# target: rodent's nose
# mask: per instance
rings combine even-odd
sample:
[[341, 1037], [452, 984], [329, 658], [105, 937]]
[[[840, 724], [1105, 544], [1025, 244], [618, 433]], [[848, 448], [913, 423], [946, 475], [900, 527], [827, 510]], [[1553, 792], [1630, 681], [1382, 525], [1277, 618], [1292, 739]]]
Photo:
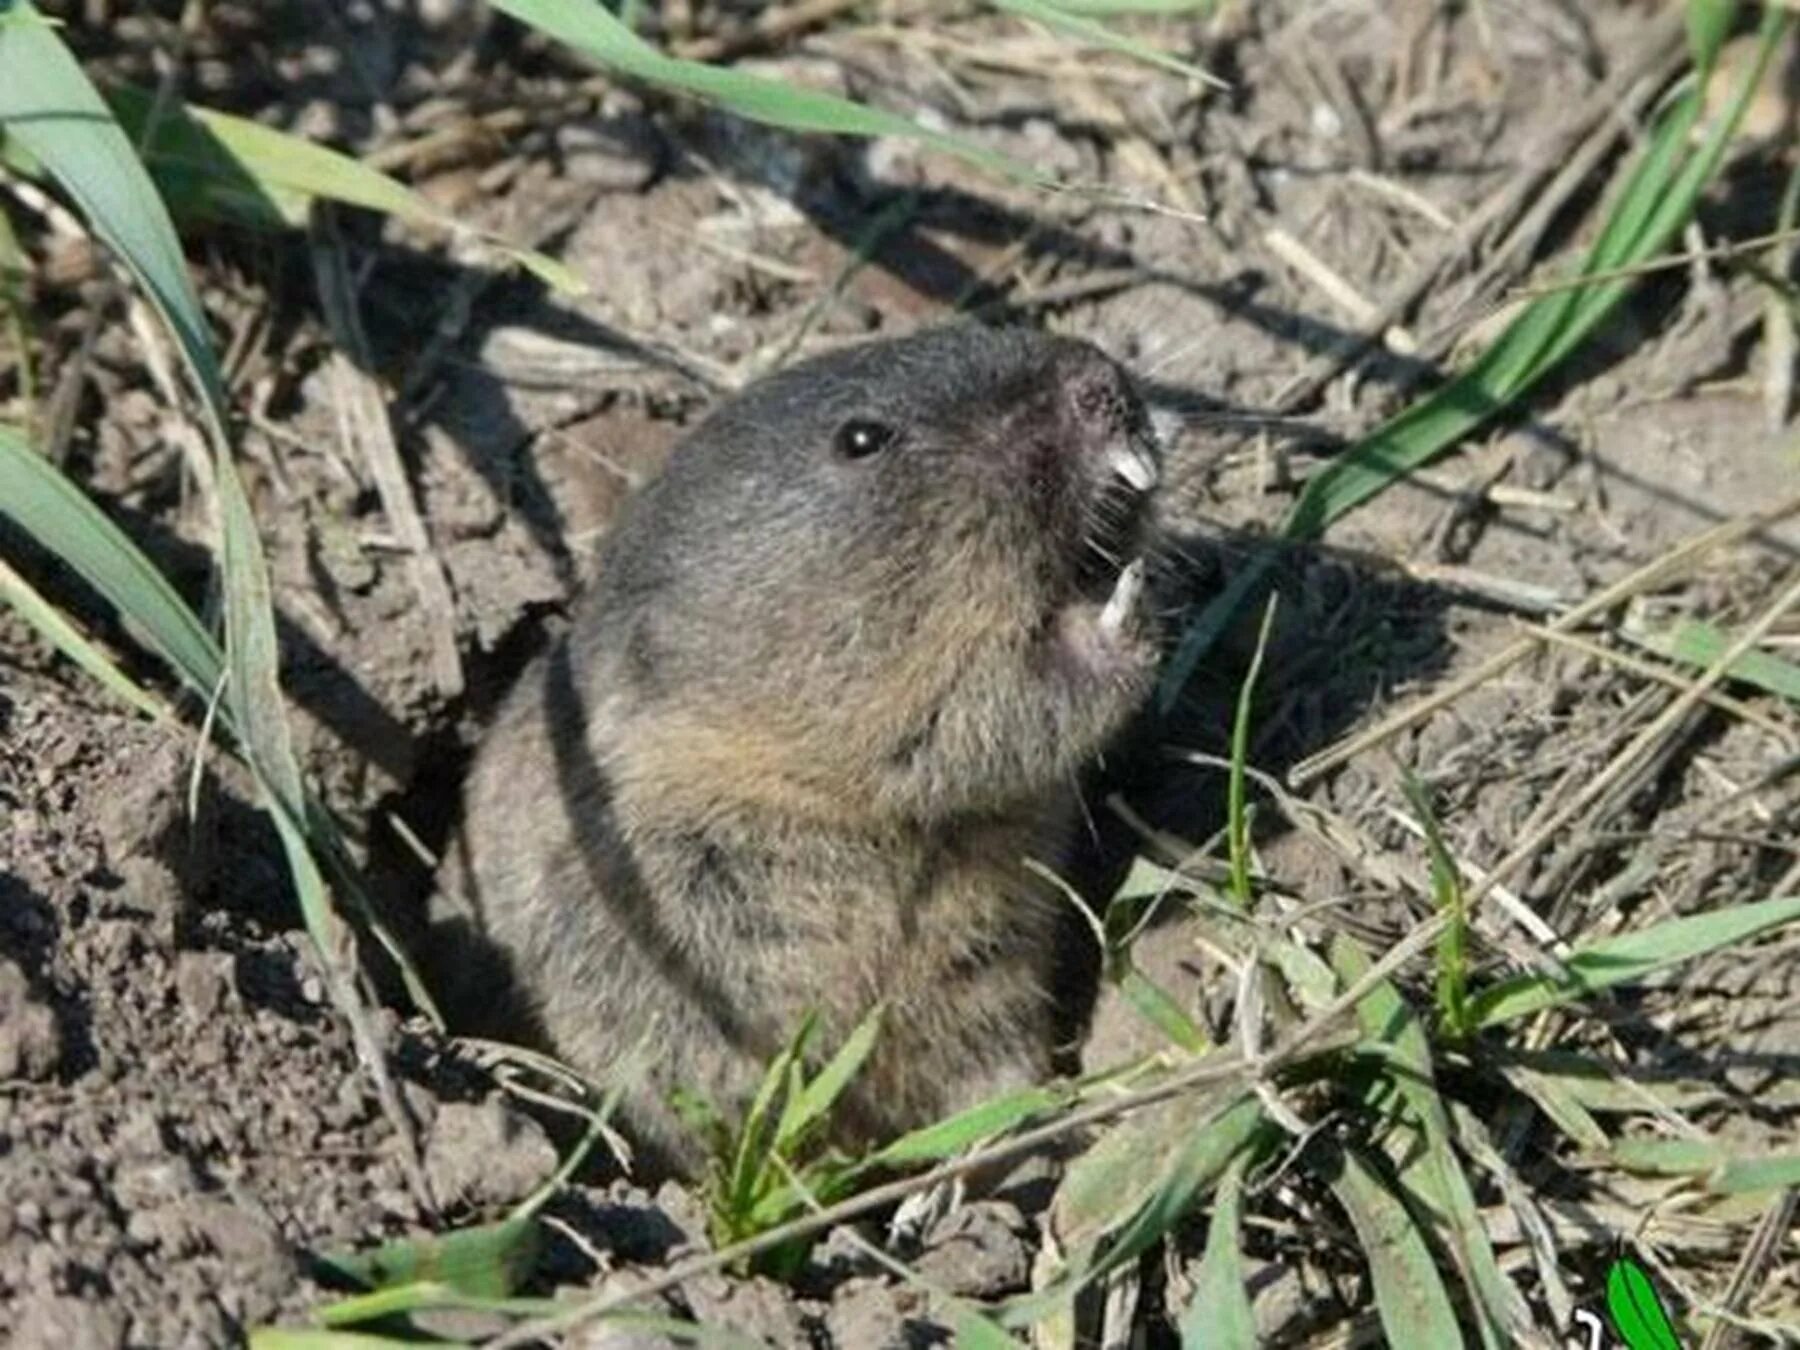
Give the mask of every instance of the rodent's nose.
[[1066, 416], [1087, 444], [1098, 447], [1116, 437], [1133, 431], [1142, 417], [1141, 405], [1125, 374], [1113, 362], [1096, 352], [1086, 351], [1069, 363], [1061, 382]]

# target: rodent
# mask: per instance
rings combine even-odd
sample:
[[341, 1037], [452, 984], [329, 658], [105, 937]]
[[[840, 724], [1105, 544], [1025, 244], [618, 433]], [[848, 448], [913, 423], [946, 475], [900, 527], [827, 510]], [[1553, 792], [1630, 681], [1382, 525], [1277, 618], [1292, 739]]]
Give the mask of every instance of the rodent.
[[1140, 706], [1154, 676], [1157, 636], [1143, 586], [1146, 539], [1161, 453], [1126, 372], [1089, 343], [1036, 332], [962, 324], [840, 350], [770, 375], [723, 403], [683, 440], [606, 536], [594, 586], [576, 603], [566, 634], [528, 668], [479, 746], [464, 791], [464, 821], [439, 873], [435, 948], [457, 980], [451, 1010], [498, 1013], [497, 954], [535, 1037], [576, 1069], [602, 1080], [647, 1036], [648, 1072], [623, 1101], [625, 1128], [664, 1168], [692, 1173], [703, 1154], [667, 1104], [671, 1089], [695, 1091], [726, 1110], [740, 1107], [807, 1012], [816, 1012], [823, 1057], [880, 1001], [882, 1032], [834, 1120], [843, 1141], [888, 1137], [1052, 1072], [1059, 944], [1069, 931], [1070, 903], [1025, 867], [1027, 856], [1053, 864], [1077, 817], [1076, 776]]

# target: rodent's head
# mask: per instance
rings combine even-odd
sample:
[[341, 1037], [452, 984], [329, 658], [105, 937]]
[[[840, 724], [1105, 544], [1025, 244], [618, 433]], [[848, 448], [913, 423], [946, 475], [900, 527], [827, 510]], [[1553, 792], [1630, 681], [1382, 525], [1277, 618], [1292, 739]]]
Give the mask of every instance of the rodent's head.
[[1006, 806], [1070, 778], [1139, 704], [1152, 678], [1156, 647], [1143, 596], [1142, 536], [1159, 457], [1145, 412], [1122, 369], [1089, 344], [1038, 333], [963, 325], [851, 348], [782, 370], [726, 402], [678, 447], [664, 473], [634, 501], [608, 543], [583, 659], [602, 662], [631, 729], [625, 771], [709, 777], [724, 805], [749, 774], [748, 796], [778, 793], [795, 809], [920, 819]]

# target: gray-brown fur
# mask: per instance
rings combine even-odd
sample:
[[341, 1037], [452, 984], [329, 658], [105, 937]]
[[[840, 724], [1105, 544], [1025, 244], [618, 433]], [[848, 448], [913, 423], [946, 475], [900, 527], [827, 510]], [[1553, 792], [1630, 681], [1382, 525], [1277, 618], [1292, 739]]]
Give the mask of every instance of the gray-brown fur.
[[[444, 866], [438, 964], [460, 976], [452, 1011], [491, 1012], [501, 1005], [484, 952], [502, 955], [538, 1035], [574, 1066], [602, 1078], [648, 1035], [650, 1080], [627, 1100], [627, 1126], [671, 1164], [691, 1169], [698, 1156], [663, 1101], [670, 1088], [696, 1089], [726, 1108], [739, 1104], [809, 1008], [820, 1013], [820, 1047], [830, 1050], [878, 999], [887, 1005], [882, 1036], [848, 1103], [846, 1132], [858, 1137], [896, 1132], [1050, 1070], [1056, 1023], [1052, 984], [1068, 903], [1031, 878], [1025, 857], [1053, 860], [1074, 817], [1076, 774], [1139, 704], [1152, 675], [1151, 636], [1139, 604], [1122, 628], [1095, 623], [1123, 558], [1095, 566], [1088, 545], [1133, 550], [1141, 503], [1107, 469], [1108, 446], [1148, 447], [1147, 423], [1121, 372], [1088, 345], [1027, 332], [958, 327], [845, 351], [780, 372], [723, 405], [678, 448], [665, 471], [624, 512], [566, 637], [529, 669], [483, 742], [465, 792], [465, 824]], [[843, 456], [846, 423], [891, 427], [897, 440], [862, 459]]]

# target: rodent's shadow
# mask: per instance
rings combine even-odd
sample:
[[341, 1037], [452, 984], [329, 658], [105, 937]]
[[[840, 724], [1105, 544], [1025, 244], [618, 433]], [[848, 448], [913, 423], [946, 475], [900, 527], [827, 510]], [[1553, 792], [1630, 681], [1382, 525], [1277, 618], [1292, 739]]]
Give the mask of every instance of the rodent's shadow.
[[[1281, 780], [1294, 765], [1345, 735], [1395, 686], [1428, 682], [1450, 659], [1445, 613], [1468, 599], [1400, 575], [1364, 558], [1321, 545], [1284, 545], [1236, 530], [1195, 528], [1166, 541], [1163, 552], [1172, 560], [1159, 583], [1161, 605], [1175, 617], [1170, 637], [1178, 641], [1183, 620], [1220, 593], [1239, 570], [1278, 550], [1264, 583], [1252, 590], [1169, 708], [1147, 707], [1083, 783], [1087, 819], [1066, 862], [1066, 878], [1098, 912], [1109, 902], [1144, 846], [1141, 826], [1198, 847], [1219, 834], [1227, 820], [1228, 761], [1239, 696], [1256, 660], [1262, 614], [1272, 595], [1275, 609], [1253, 689], [1246, 760], [1249, 769]], [[1091, 939], [1073, 954], [1066, 995], [1085, 1018], [1099, 989], [1099, 950]], [[1254, 818], [1255, 838], [1265, 844], [1289, 829], [1280, 812], [1260, 810]], [[1150, 942], [1157, 926], [1180, 917], [1180, 906], [1163, 906], [1152, 921]], [[1253, 782], [1248, 788], [1252, 803], [1267, 795]], [[1115, 798], [1130, 814], [1113, 809]]]

